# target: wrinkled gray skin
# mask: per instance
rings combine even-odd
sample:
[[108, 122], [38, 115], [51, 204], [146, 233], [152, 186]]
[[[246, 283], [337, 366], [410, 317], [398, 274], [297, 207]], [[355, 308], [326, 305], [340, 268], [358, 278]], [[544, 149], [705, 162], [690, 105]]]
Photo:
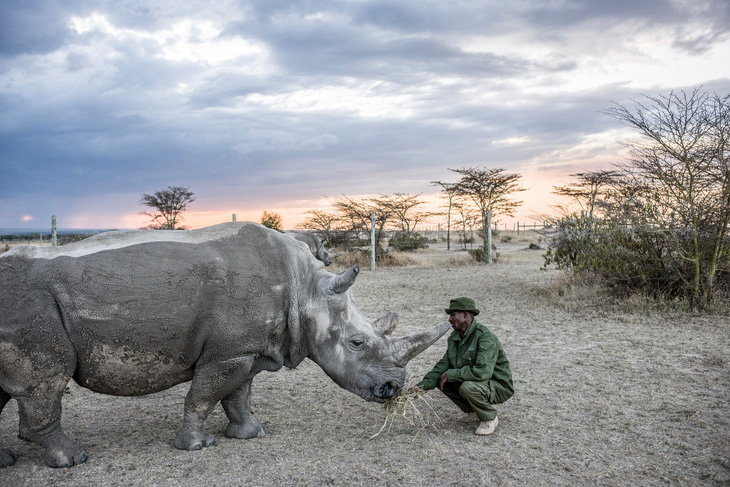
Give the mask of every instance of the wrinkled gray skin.
[[[173, 444], [180, 449], [195, 450], [212, 445], [215, 438], [204, 430], [204, 421], [219, 400], [229, 420], [225, 436], [237, 438], [263, 437], [264, 429], [249, 410], [252, 378], [259, 372], [297, 366], [305, 357], [315, 361], [337, 384], [367, 400], [381, 402], [395, 395], [404, 383], [406, 363], [450, 329], [446, 322], [413, 336], [397, 338], [388, 337], [398, 316], [391, 313], [373, 323], [359, 313], [348, 290], [360, 270], [357, 264], [338, 275], [327, 272], [302, 245], [280, 233], [252, 223], [228, 223], [200, 230], [108, 232], [65, 247], [18, 247], [0, 257], [0, 408], [11, 398], [16, 398], [20, 414], [19, 437], [44, 447], [44, 462], [51, 467], [69, 467], [87, 460], [83, 449], [66, 436], [60, 425], [62, 395], [69, 380], [99, 393], [134, 396], [157, 392], [186, 381], [192, 381], [185, 401], [183, 425]], [[0, 466], [13, 465], [16, 456], [8, 450], [0, 450]]]
[[313, 255], [327, 266], [331, 265], [334, 258], [335, 258], [342, 254], [333, 255], [324, 246], [325, 240], [312, 233], [303, 232], [287, 233], [286, 234], [297, 240], [306, 244]]

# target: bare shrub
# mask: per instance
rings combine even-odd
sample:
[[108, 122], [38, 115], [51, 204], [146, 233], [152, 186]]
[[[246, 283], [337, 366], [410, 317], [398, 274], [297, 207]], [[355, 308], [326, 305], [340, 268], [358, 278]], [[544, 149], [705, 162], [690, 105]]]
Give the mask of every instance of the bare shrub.
[[577, 174], [579, 181], [569, 186], [557, 188], [555, 193], [575, 199], [586, 212], [567, 214], [554, 221], [550, 247], [546, 255], [546, 264], [579, 272], [600, 274], [618, 296], [629, 296], [638, 291], [657, 301], [690, 305], [695, 310], [710, 311], [722, 309], [730, 296], [722, 278], [730, 270], [730, 158], [730, 95], [709, 95], [696, 89], [689, 93], [671, 93], [667, 96], [647, 97], [630, 109], [617, 104], [604, 112], [636, 131], [639, 138], [627, 141], [629, 159], [614, 171]]

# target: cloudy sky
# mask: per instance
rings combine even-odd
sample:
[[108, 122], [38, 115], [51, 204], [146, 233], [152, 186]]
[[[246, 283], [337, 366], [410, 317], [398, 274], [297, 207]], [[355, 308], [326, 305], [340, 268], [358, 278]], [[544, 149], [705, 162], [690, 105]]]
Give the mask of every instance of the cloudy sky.
[[0, 227], [44, 228], [56, 214], [61, 228], [136, 228], [144, 225], [140, 196], [170, 186], [186, 186], [197, 195], [184, 221], [192, 228], [229, 220], [232, 212], [241, 220], [258, 220], [264, 210], [281, 212], [286, 228], [292, 228], [309, 208], [327, 209], [328, 196], [403, 193], [436, 195], [432, 180], [456, 181], [449, 168], [500, 167], [522, 175], [526, 190], [519, 220], [549, 210], [551, 185], [568, 183], [570, 173], [608, 167], [621, 159], [622, 141], [630, 134], [616, 121], [600, 113], [614, 102], [626, 105], [634, 99], [702, 85], [707, 92], [730, 93], [730, 3], [726, 0], [451, 0], [168, 1], [116, 0], [0, 0]]

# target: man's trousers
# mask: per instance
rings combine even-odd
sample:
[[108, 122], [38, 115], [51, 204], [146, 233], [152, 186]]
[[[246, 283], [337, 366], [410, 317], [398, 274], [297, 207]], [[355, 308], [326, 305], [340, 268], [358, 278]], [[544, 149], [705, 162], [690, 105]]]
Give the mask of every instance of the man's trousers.
[[493, 380], [486, 380], [484, 381], [446, 382], [443, 386], [443, 393], [461, 409], [465, 413], [475, 412], [480, 421], [491, 421], [497, 417], [497, 409], [492, 405], [501, 403], [497, 396], [495, 386]]

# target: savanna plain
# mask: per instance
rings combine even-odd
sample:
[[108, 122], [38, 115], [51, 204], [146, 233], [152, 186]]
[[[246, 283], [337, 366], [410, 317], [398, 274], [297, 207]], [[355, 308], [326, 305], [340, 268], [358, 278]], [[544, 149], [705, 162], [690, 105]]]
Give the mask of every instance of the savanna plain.
[[[70, 469], [50, 469], [42, 463], [40, 448], [17, 439], [17, 403], [11, 400], [0, 417], [0, 444], [20, 455], [15, 466], [0, 470], [0, 486], [187, 486], [191, 485], [310, 486], [435, 486], [464, 485], [527, 486], [594, 485], [617, 486], [730, 485], [730, 324], [727, 317], [660, 312], [650, 306], [626, 306], [600, 291], [571, 286], [559, 270], [541, 270], [543, 250], [527, 249], [527, 242], [498, 243], [499, 259], [493, 266], [473, 264], [464, 252], [429, 249], [415, 255], [408, 266], [362, 271], [352, 290], [362, 313], [374, 319], [390, 311], [400, 312], [400, 323], [393, 335], [404, 335], [445, 320], [444, 309], [452, 297], [471, 296], [481, 309], [479, 320], [497, 333], [511, 362], [516, 392], [513, 398], [498, 407], [500, 423], [496, 433], [482, 438], [473, 435], [474, 424], [457, 423], [461, 413], [437, 390], [413, 401], [418, 410], [408, 409], [382, 429], [386, 416], [382, 405], [365, 402], [334, 384], [313, 362], [306, 360], [297, 369], [260, 374], [254, 379], [252, 407], [268, 432], [264, 438], [234, 441], [221, 435], [228, 421], [219, 405], [207, 422], [208, 431], [218, 436], [216, 445], [196, 452], [177, 451], [172, 443], [181, 422], [187, 383], [158, 394], [135, 398], [102, 396], [70, 384], [63, 402], [63, 423], [68, 435], [81, 444], [90, 456], [86, 463]], [[445, 352], [445, 336], [408, 364], [408, 383], [416, 383]]]

